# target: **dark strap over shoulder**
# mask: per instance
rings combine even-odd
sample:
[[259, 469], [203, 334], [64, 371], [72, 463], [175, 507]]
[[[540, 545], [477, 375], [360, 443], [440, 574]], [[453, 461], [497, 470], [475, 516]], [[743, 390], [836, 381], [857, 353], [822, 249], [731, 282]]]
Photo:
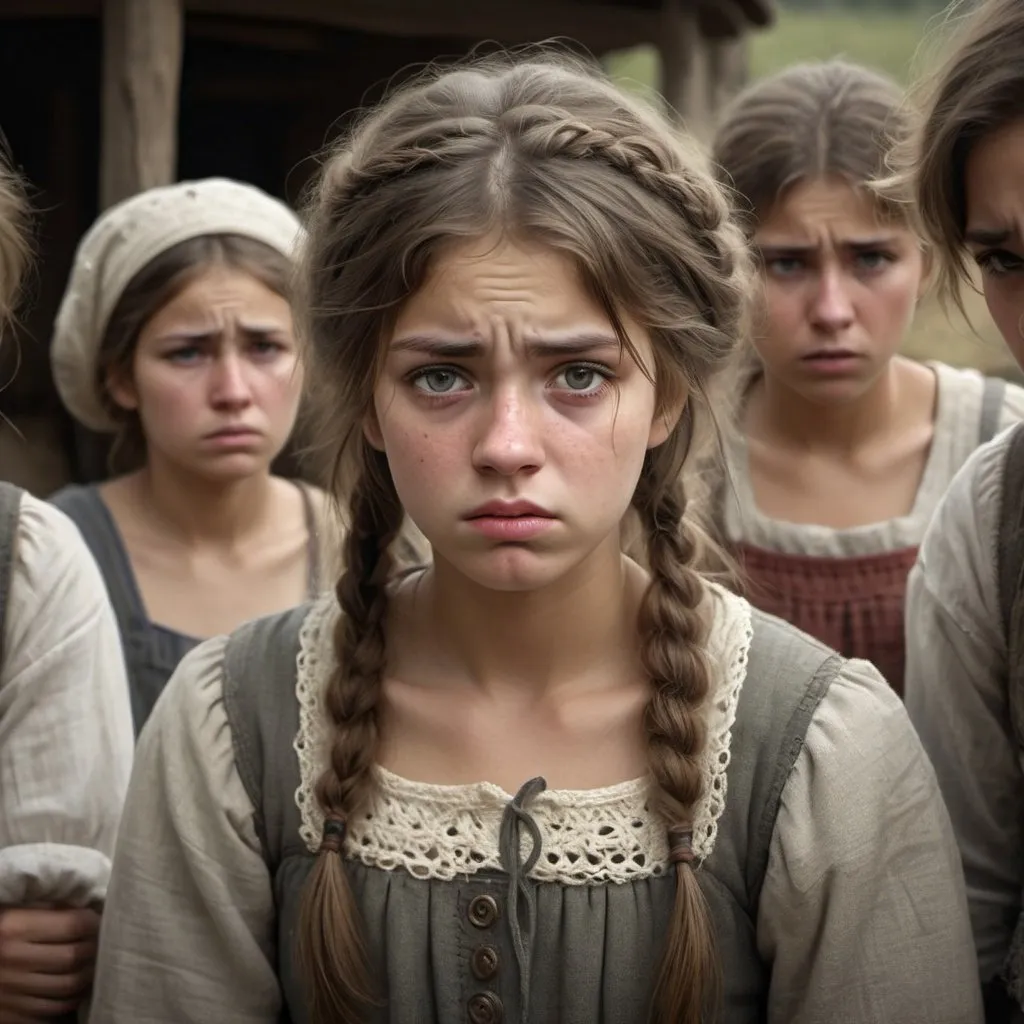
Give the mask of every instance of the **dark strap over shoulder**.
[[[998, 538], [996, 551], [998, 575], [999, 601], [1007, 650], [1007, 690], [1010, 725], [1019, 751], [1024, 748], [1024, 423], [1014, 428], [1005, 456]], [[1024, 915], [1020, 915], [1010, 951], [1004, 970], [1004, 977], [1017, 1001], [1024, 1005]], [[995, 1021], [1006, 1019], [994, 1011], [988, 1019]], [[994, 993], [988, 992], [986, 997], [992, 1001]]]
[[3, 660], [6, 611], [14, 553], [15, 538], [22, 496], [24, 492], [14, 485], [0, 481], [0, 665]]
[[997, 377], [985, 377], [984, 384], [981, 414], [979, 424], [979, 446], [988, 442], [998, 433], [1001, 420], [1006, 388], [1006, 383], [1004, 379]]
[[224, 672], [224, 702], [231, 728], [235, 759], [240, 778], [255, 809], [255, 827], [268, 867], [275, 872], [289, 840], [298, 839], [300, 820], [294, 797], [301, 781], [294, 744], [299, 731], [299, 709], [296, 691], [301, 627], [312, 606], [307, 605], [247, 623], [233, 633], [226, 646]]
[[1009, 643], [1012, 639], [1011, 625], [1014, 606], [1021, 591], [1022, 573], [1024, 566], [1024, 423], [1014, 427], [1005, 457], [1000, 515], [997, 545], [997, 558], [999, 601], [1002, 616], [1004, 633]]
[[840, 655], [834, 654], [822, 662], [812, 677], [800, 701], [786, 724], [771, 784], [763, 801], [759, 824], [753, 835], [748, 855], [748, 891], [751, 907], [757, 907], [768, 866], [771, 844], [783, 792], [804, 745], [808, 728], [819, 706], [846, 662]]
[[49, 501], [67, 515], [76, 525], [100, 570], [123, 637], [129, 636], [133, 631], [144, 629], [148, 622], [131, 563], [114, 519], [95, 485], [85, 486], [69, 485], [50, 497]]

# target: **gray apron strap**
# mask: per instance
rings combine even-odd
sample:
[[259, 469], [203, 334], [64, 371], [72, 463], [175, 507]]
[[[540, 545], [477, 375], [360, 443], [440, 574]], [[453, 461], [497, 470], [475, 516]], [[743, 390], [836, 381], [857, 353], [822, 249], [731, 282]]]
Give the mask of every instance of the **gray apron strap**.
[[10, 586], [11, 573], [13, 565], [15, 539], [23, 491], [14, 485], [0, 481], [0, 664], [3, 663], [6, 609]]
[[48, 499], [75, 523], [100, 570], [123, 637], [130, 635], [137, 625], [148, 621], [129, 558], [114, 519], [96, 487], [69, 486]]
[[224, 701], [231, 732], [236, 766], [245, 789], [255, 809], [255, 829], [272, 875], [279, 865], [286, 845], [299, 841], [300, 814], [294, 798], [301, 780], [294, 744], [299, 728], [299, 707], [296, 693], [297, 661], [300, 649], [300, 629], [311, 607], [307, 605], [245, 624], [232, 634], [225, 651]]
[[[1015, 427], [1007, 449], [1004, 467], [998, 539], [996, 551], [1000, 609], [1007, 650], [1007, 693], [1011, 729], [1019, 751], [1024, 749], [1024, 424]], [[1008, 988], [1018, 1006], [1024, 1005], [1024, 915], [1020, 915], [1003, 974]], [[985, 994], [990, 1001], [995, 995], [990, 992]]]
[[998, 433], [1000, 424], [1006, 389], [1006, 382], [1000, 377], [986, 377], [984, 383], [981, 414], [979, 424], [979, 445], [985, 444]]
[[305, 521], [308, 535], [307, 552], [308, 567], [307, 572], [307, 599], [313, 599], [318, 596], [321, 589], [321, 556], [319, 536], [320, 526], [309, 489], [302, 481], [294, 481], [302, 498]]
[[[769, 861], [771, 843], [783, 792], [802, 749], [808, 728], [819, 706], [845, 663], [840, 655], [834, 654], [822, 662], [812, 677], [803, 695], [786, 724], [774, 776], [763, 805], [758, 826], [751, 838], [751, 848], [748, 854], [748, 895], [750, 907], [757, 908]], [[749, 685], [756, 685], [758, 680], [751, 680]]]

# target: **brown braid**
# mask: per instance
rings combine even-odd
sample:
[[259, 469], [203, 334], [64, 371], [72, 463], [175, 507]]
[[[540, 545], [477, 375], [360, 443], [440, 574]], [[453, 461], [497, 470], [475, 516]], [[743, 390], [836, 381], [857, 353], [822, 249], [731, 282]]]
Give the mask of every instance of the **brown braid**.
[[701, 575], [694, 568], [698, 544], [684, 513], [686, 501], [680, 476], [667, 464], [668, 453], [649, 452], [633, 500], [646, 536], [651, 581], [642, 606], [640, 623], [643, 663], [651, 681], [652, 693], [644, 714], [651, 770], [657, 784], [656, 807], [669, 825], [670, 856], [676, 872], [676, 901], [654, 1002], [659, 1020], [681, 1024], [699, 1024], [717, 1002], [720, 980], [709, 914], [693, 870], [692, 834], [694, 809], [705, 788], [700, 759], [707, 740], [703, 708], [711, 690], [711, 671], [705, 655], [708, 629], [702, 607], [706, 591]]
[[365, 445], [367, 464], [351, 498], [352, 523], [346, 541], [346, 569], [336, 588], [341, 613], [337, 621], [334, 640], [338, 666], [325, 695], [324, 705], [333, 731], [329, 766], [318, 781], [315, 794], [326, 816], [325, 836], [305, 891], [301, 912], [299, 958], [309, 975], [310, 1012], [313, 1023], [355, 1022], [373, 997], [357, 908], [341, 856], [345, 826], [366, 803], [378, 746], [377, 710], [385, 661], [386, 587], [392, 565], [390, 546], [401, 528], [403, 514], [384, 456]]

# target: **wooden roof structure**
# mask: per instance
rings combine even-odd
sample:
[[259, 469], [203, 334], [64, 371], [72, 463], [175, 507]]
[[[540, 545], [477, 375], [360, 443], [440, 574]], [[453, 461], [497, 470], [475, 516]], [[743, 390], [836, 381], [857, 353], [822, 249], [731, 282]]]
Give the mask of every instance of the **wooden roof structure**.
[[[0, 381], [7, 381], [20, 361], [14, 384], [0, 391], [0, 475], [43, 492], [65, 480], [104, 477], [103, 445], [69, 422], [55, 397], [46, 351], [50, 328], [78, 239], [102, 208], [138, 191], [175, 180], [221, 174], [250, 181], [283, 198], [294, 199], [313, 168], [311, 160], [346, 113], [375, 100], [395, 76], [433, 59], [461, 56], [481, 42], [512, 45], [558, 38], [598, 56], [644, 43], [661, 53], [661, 90], [672, 108], [697, 126], [708, 121], [736, 75], [730, 57], [748, 31], [772, 23], [774, 0], [169, 0], [1, 0], [0, 5], [0, 124], [15, 161], [31, 181], [42, 216], [39, 240], [40, 268], [20, 347], [0, 346]], [[11, 468], [10, 451], [29, 445], [28, 469]], [[13, 420], [26, 439], [14, 435], [4, 417]], [[37, 427], [45, 440], [33, 442]]]

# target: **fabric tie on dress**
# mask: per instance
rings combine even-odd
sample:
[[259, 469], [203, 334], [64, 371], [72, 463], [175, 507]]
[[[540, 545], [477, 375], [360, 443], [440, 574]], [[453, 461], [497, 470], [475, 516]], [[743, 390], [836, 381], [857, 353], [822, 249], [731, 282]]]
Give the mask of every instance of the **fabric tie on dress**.
[[[508, 909], [511, 935], [520, 976], [520, 1022], [525, 1024], [529, 1008], [531, 973], [531, 962], [536, 916], [535, 895], [529, 881], [529, 875], [540, 858], [542, 847], [542, 836], [536, 820], [526, 809], [526, 804], [547, 788], [545, 779], [538, 777], [524, 783], [511, 802], [506, 805], [501, 822], [499, 845], [502, 867], [509, 877]], [[532, 846], [525, 860], [521, 860], [521, 842], [524, 828], [531, 838]]]

